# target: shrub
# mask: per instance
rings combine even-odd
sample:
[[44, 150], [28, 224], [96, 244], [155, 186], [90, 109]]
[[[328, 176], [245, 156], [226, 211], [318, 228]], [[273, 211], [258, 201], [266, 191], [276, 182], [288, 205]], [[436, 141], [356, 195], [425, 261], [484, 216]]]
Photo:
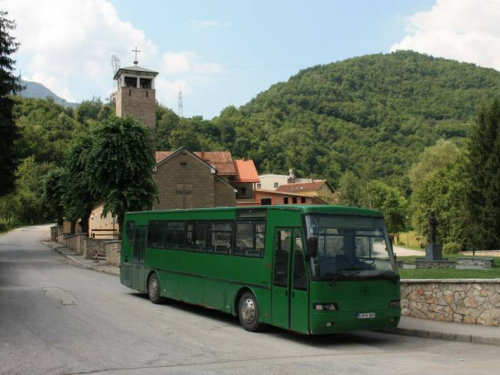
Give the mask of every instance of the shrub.
[[406, 243], [403, 241], [399, 241], [398, 244], [398, 246], [406, 246]]
[[448, 243], [443, 246], [443, 252], [446, 254], [456, 254], [460, 253], [462, 247], [460, 243], [456, 242], [452, 242]]

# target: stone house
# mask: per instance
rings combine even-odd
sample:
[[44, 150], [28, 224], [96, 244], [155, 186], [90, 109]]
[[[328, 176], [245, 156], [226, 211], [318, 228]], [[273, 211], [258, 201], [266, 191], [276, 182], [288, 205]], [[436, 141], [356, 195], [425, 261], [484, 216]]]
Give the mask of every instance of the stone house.
[[175, 151], [159, 151], [155, 152], [156, 166], [153, 176], [159, 190], [159, 202], [154, 205], [154, 210], [165, 209], [209, 207], [243, 205], [247, 202], [254, 201], [253, 186], [258, 181], [258, 175], [252, 160], [233, 160], [231, 153], [226, 151], [216, 152], [192, 152], [183, 147]]

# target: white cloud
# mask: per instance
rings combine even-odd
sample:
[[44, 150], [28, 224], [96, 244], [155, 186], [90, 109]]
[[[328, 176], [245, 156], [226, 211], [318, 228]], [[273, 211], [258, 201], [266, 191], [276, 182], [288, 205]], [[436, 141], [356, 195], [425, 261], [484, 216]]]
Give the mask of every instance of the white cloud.
[[416, 13], [407, 19], [407, 34], [402, 40], [391, 47], [391, 51], [400, 50], [412, 50], [436, 56], [454, 59], [500, 70], [500, 0], [448, 0], [439, 0], [430, 10]]
[[16, 37], [21, 44], [19, 52], [29, 57], [29, 63], [22, 69], [24, 74], [46, 85], [57, 94], [68, 100], [73, 100], [71, 93], [61, 82], [68, 79], [85, 77], [86, 80], [92, 80], [100, 90], [108, 88], [112, 83], [111, 55], [115, 54], [121, 58], [123, 66], [131, 65], [134, 57], [130, 50], [137, 45], [142, 52], [139, 56], [139, 61], [144, 63], [156, 55], [156, 47], [146, 36], [143, 31], [136, 28], [130, 23], [120, 20], [116, 10], [109, 0], [39, 0], [35, 1], [25, 0], [4, 0], [1, 5], [17, 23]]
[[190, 23], [192, 30], [197, 31], [203, 30], [211, 28], [214, 29], [227, 28], [231, 26], [231, 24], [227, 22], [221, 22], [213, 20], [196, 20], [192, 19], [191, 18]]
[[199, 55], [191, 51], [183, 51], [176, 53], [172, 52], [168, 52], [163, 55], [162, 66], [161, 71], [167, 74], [187, 74], [185, 73], [200, 75], [208, 75], [220, 73], [222, 72], [222, 68], [219, 64], [213, 63], [207, 63], [203, 62]]

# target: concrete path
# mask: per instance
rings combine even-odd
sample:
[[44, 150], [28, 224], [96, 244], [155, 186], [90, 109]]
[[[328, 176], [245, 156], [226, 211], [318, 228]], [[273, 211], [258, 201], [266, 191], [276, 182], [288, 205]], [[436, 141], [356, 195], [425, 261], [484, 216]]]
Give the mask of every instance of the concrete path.
[[323, 336], [303, 336], [272, 328], [260, 334], [248, 333], [241, 328], [236, 318], [219, 312], [180, 303], [153, 306], [145, 296], [120, 285], [118, 277], [73, 266], [73, 261], [46, 247], [39, 240], [48, 240], [48, 227], [29, 227], [13, 231], [0, 238], [0, 374], [189, 374], [193, 373], [212, 374], [270, 373], [275, 374], [402, 374], [492, 374], [500, 372], [500, 359], [498, 346], [369, 332]]
[[425, 257], [425, 250], [419, 250], [409, 249], [402, 247], [397, 246], [393, 246], [393, 250], [395, 254], [399, 257], [404, 256], [420, 256]]

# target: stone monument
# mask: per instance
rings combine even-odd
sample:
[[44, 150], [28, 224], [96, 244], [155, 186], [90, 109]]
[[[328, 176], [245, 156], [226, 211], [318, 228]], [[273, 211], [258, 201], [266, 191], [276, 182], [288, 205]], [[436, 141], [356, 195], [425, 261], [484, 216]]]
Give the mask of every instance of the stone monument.
[[438, 260], [439, 261], [443, 260], [442, 255], [442, 246], [436, 243], [437, 232], [437, 228], [438, 222], [434, 211], [431, 211], [430, 215], [428, 216], [427, 220], [429, 224], [429, 242], [426, 246], [426, 261], [434, 261]]

